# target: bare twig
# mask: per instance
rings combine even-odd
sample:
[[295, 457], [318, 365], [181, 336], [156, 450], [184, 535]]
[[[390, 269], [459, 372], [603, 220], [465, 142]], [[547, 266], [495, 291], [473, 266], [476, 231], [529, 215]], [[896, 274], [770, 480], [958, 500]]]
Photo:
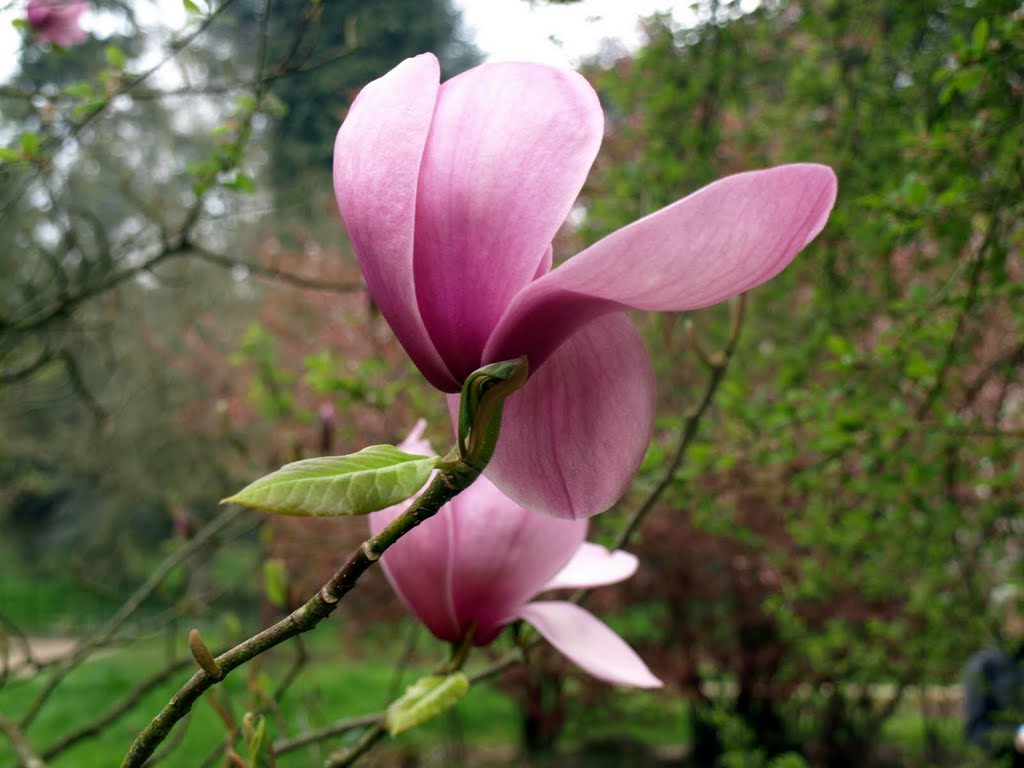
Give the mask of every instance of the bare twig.
[[189, 659], [181, 659], [172, 663], [154, 675], [141, 682], [120, 701], [94, 720], [63, 737], [58, 741], [41, 751], [41, 756], [45, 759], [51, 759], [78, 743], [98, 735], [109, 725], [134, 708], [145, 695], [165, 682], [172, 676], [190, 664]]
[[237, 268], [243, 268], [254, 275], [289, 284], [301, 288], [326, 292], [349, 293], [364, 290], [365, 285], [361, 282], [345, 283], [337, 283], [319, 280], [267, 266], [211, 252], [194, 244], [190, 246], [189, 254], [200, 260], [228, 269]]
[[351, 731], [372, 726], [382, 720], [384, 712], [376, 712], [365, 715], [346, 719], [325, 727], [302, 734], [293, 738], [281, 739], [274, 743], [273, 754], [279, 755], [344, 734]]
[[21, 728], [13, 721], [0, 714], [0, 729], [11, 744], [17, 757], [20, 768], [46, 768], [46, 764], [34, 751]]
[[20, 722], [22, 730], [30, 725], [48, 699], [67, 675], [95, 650], [105, 644], [159, 586], [171, 571], [206, 546], [240, 516], [242, 510], [229, 506], [199, 531], [196, 536], [162, 562], [149, 577], [126, 601], [117, 612], [96, 634], [77, 647], [74, 653], [60, 664], [43, 689], [32, 703]]
[[[51, 152], [70, 138], [74, 138], [91, 123], [106, 112], [117, 96], [124, 95], [146, 82], [154, 74], [172, 60], [207, 30], [212, 23], [226, 10], [231, 6], [234, 0], [225, 0], [213, 12], [206, 16], [198, 26], [189, 34], [170, 43], [168, 52], [155, 64], [147, 70], [134, 77], [123, 81], [120, 87], [110, 92], [102, 104], [87, 113], [71, 126], [65, 135], [52, 138], [44, 147], [44, 152]], [[0, 207], [0, 216], [4, 215], [24, 194], [37, 173], [25, 180], [8, 202]]]
[[383, 716], [377, 722], [366, 730], [355, 744], [350, 748], [338, 751], [329, 756], [325, 763], [326, 768], [345, 768], [352, 765], [356, 760], [372, 748], [386, 733], [383, 723]]
[[[376, 535], [369, 538], [352, 553], [346, 562], [322, 588], [302, 606], [287, 617], [217, 657], [215, 661], [225, 676], [235, 669], [284, 641], [310, 630], [331, 614], [339, 602], [355, 585], [360, 577], [394, 542], [433, 515], [448, 501], [471, 484], [479, 476], [481, 469], [458, 461], [456, 465], [443, 467], [424, 492], [410, 508]], [[133, 742], [122, 763], [122, 768], [137, 768], [143, 765], [153, 751], [168, 735], [176, 723], [190, 711], [193, 704], [204, 692], [221, 681], [200, 669], [176, 694], [164, 708]]]
[[660, 481], [621, 529], [611, 549], [619, 549], [626, 545], [644, 519], [656, 505], [664, 493], [674, 480], [690, 446], [696, 436], [702, 419], [710, 406], [727, 370], [739, 340], [745, 316], [746, 295], [740, 295], [732, 306], [730, 335], [725, 346], [720, 352], [713, 354], [702, 353], [701, 358], [710, 369], [710, 377], [699, 402], [684, 420], [675, 453]]

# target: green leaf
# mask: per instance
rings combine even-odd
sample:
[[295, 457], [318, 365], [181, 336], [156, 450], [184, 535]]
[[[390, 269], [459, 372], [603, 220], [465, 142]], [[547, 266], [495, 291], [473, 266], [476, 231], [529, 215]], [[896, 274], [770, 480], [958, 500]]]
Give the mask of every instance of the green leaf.
[[437, 462], [437, 458], [407, 454], [389, 445], [374, 445], [347, 456], [313, 458], [288, 464], [279, 470], [261, 478], [221, 503], [231, 502], [280, 514], [311, 516], [361, 515], [393, 505], [410, 497], [424, 485]]
[[980, 54], [984, 53], [987, 44], [989, 33], [989, 24], [987, 18], [982, 18], [976, 24], [972, 33], [972, 49], [976, 54]]
[[116, 45], [108, 45], [105, 50], [105, 54], [108, 65], [114, 69], [119, 70], [123, 70], [126, 63], [126, 57], [124, 51]]
[[266, 731], [266, 717], [247, 712], [243, 718], [243, 735], [246, 743], [248, 755], [248, 767], [253, 768], [264, 768], [272, 765], [271, 752], [272, 747]]
[[273, 558], [265, 561], [263, 569], [265, 592], [268, 601], [274, 606], [282, 609], [286, 607], [287, 599], [287, 576], [283, 559]]
[[92, 84], [86, 81], [81, 81], [68, 86], [63, 90], [67, 95], [77, 99], [89, 99], [94, 98], [95, 90]]
[[75, 118], [80, 119], [90, 116], [94, 113], [103, 109], [107, 103], [105, 97], [95, 97], [76, 105], [72, 111]]
[[445, 676], [430, 676], [422, 678], [408, 688], [404, 694], [387, 708], [384, 725], [390, 735], [394, 736], [430, 720], [456, 704], [469, 690], [469, 680], [461, 671]]
[[40, 138], [37, 134], [30, 132], [26, 132], [20, 136], [20, 144], [23, 154], [28, 157], [33, 157], [38, 154], [40, 146]]
[[183, 5], [186, 11], [190, 13], [197, 14], [201, 14], [202, 12], [198, 5], [192, 0], [183, 0]]
[[230, 188], [243, 193], [250, 194], [254, 193], [256, 189], [255, 183], [252, 178], [247, 175], [239, 172], [231, 181], [225, 183], [223, 186]]

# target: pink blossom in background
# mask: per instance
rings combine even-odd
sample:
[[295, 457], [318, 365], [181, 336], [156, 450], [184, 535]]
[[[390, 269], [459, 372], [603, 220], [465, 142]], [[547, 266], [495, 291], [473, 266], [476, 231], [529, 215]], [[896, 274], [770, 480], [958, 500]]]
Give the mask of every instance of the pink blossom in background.
[[[587, 611], [568, 601], [533, 601], [538, 592], [560, 588], [584, 588], [617, 583], [630, 577], [637, 569], [637, 557], [622, 551], [613, 552], [586, 541], [587, 520], [570, 521], [530, 512], [507, 497], [483, 476], [410, 534], [401, 538], [384, 553], [380, 561], [394, 590], [437, 638], [454, 643], [464, 642], [472, 628], [475, 645], [488, 645], [511, 621], [526, 620], [560, 652], [590, 674], [607, 682], [638, 687], [656, 687], [661, 685], [637, 654], [613, 631]], [[371, 531], [377, 533], [402, 513], [411, 501], [369, 515]], [[425, 424], [421, 421], [399, 449], [429, 455], [434, 452], [421, 438]]]
[[485, 472], [498, 488], [524, 507], [562, 517], [583, 518], [605, 510], [621, 496], [639, 466], [649, 442], [653, 424], [655, 379], [644, 344], [623, 311], [628, 308], [676, 312], [709, 306], [758, 285], [780, 272], [823, 228], [836, 196], [836, 178], [826, 165], [797, 164], [729, 176], [614, 233], [552, 270], [551, 241], [572, 207], [597, 152], [603, 134], [603, 114], [594, 90], [578, 73], [530, 63], [485, 63], [440, 85], [437, 58], [428, 53], [408, 60], [362, 90], [340, 129], [335, 146], [334, 185], [340, 211], [372, 296], [412, 360], [435, 388], [457, 394], [466, 376], [482, 365], [526, 355], [532, 375], [526, 385], [508, 399], [495, 455]]
[[80, 26], [80, 17], [87, 7], [85, 0], [29, 0], [26, 13], [26, 17], [37, 38], [42, 41], [64, 46], [68, 46], [85, 41], [86, 33]]

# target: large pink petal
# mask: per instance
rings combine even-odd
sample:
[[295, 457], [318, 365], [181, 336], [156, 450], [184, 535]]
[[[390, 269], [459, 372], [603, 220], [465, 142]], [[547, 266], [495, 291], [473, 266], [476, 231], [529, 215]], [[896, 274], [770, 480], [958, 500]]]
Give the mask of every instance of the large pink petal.
[[584, 541], [587, 531], [587, 522], [562, 520], [525, 510], [499, 491], [487, 478], [481, 477], [469, 488], [450, 502], [443, 512], [452, 519], [451, 562], [452, 605], [460, 627], [476, 626], [475, 641], [481, 645], [489, 644], [505, 624], [513, 618], [521, 606], [534, 596], [548, 580], [566, 564]]
[[472, 69], [442, 84], [422, 161], [416, 215], [415, 278], [420, 310], [435, 345], [456, 379], [461, 380], [481, 365], [483, 347], [511, 298], [533, 279], [547, 247], [569, 212], [599, 148], [604, 117], [595, 91], [578, 73], [535, 64], [498, 62]]
[[663, 685], [631, 647], [608, 627], [587, 611], [572, 603], [555, 601], [542, 601], [528, 604], [521, 609], [518, 616], [528, 622], [557, 650], [582, 669], [594, 677], [615, 684], [643, 688], [655, 688]]
[[334, 187], [339, 208], [371, 294], [387, 321], [414, 363], [434, 386], [447, 391], [458, 390], [458, 384], [434, 347], [422, 320], [417, 303], [413, 260], [416, 198], [420, 167], [439, 87], [439, 63], [431, 53], [406, 60], [384, 76], [366, 86], [357, 97], [339, 131], [334, 153]]
[[[485, 472], [502, 491], [528, 509], [568, 518], [585, 518], [606, 510], [620, 497], [636, 473], [648, 445], [653, 425], [655, 381], [649, 358], [640, 336], [625, 315], [619, 313], [597, 319], [570, 337], [528, 381], [524, 388], [510, 396], [506, 404], [495, 455]], [[457, 397], [449, 396], [449, 407], [457, 409]]]
[[823, 228], [836, 197], [836, 179], [830, 167], [800, 163], [726, 177], [665, 208], [615, 232], [523, 289], [513, 300], [483, 352], [486, 362], [526, 355], [534, 371], [575, 330], [599, 315], [627, 307], [664, 311], [689, 310], [711, 305], [765, 282], [783, 269]]
[[543, 590], [549, 590], [567, 588], [576, 589], [603, 586], [618, 583], [631, 577], [637, 571], [638, 561], [636, 556], [622, 550], [609, 551], [606, 547], [590, 542], [584, 542], [570, 561], [544, 585]]

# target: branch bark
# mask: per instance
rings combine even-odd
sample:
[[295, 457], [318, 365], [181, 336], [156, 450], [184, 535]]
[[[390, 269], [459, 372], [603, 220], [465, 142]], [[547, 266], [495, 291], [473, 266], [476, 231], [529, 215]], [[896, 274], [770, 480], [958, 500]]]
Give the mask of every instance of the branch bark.
[[222, 675], [215, 677], [202, 670], [196, 672], [134, 741], [122, 763], [122, 768], [140, 768], [169, 734], [176, 723], [188, 714], [196, 700], [207, 690], [223, 680], [233, 670], [287, 640], [310, 630], [333, 612], [339, 602], [355, 585], [362, 574], [398, 539], [435, 514], [448, 501], [475, 481], [482, 469], [460, 461], [451, 466], [441, 469], [424, 492], [412, 506], [388, 526], [362, 543], [327, 583], [301, 607], [287, 617], [215, 658]]

